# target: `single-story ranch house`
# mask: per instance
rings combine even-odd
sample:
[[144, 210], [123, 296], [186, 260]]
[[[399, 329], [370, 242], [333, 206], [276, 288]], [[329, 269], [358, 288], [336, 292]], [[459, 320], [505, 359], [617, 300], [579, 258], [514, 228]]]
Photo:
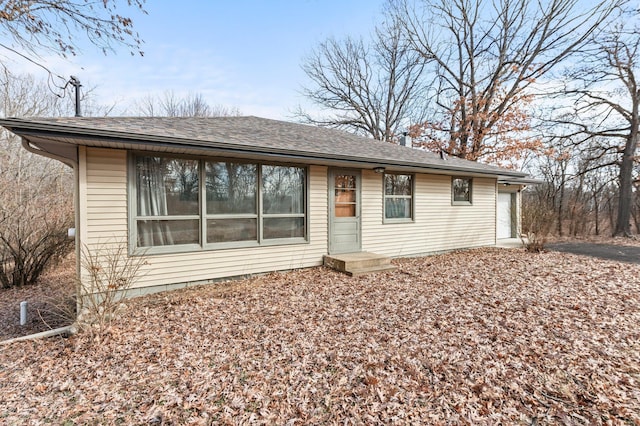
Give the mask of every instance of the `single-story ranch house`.
[[527, 180], [523, 173], [373, 140], [340, 131], [255, 117], [183, 118], [74, 118], [5, 118], [0, 124], [21, 138], [26, 149], [64, 162], [74, 167], [76, 180], [76, 246], [92, 248], [111, 240], [127, 241], [130, 256], [144, 254], [147, 259], [142, 278], [135, 284], [138, 293], [158, 291], [235, 276], [322, 265], [324, 255], [369, 252], [391, 257], [411, 256], [472, 247], [496, 245], [497, 239], [519, 236], [520, 192]]

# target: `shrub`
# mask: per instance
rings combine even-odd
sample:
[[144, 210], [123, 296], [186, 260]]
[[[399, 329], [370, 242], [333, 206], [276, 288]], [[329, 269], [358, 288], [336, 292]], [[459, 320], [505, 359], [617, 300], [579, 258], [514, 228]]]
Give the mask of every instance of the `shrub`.
[[81, 278], [79, 282], [78, 296], [79, 304], [79, 315], [78, 322], [81, 328], [88, 330], [96, 339], [100, 340], [110, 328], [111, 323], [120, 307], [122, 299], [126, 298], [128, 292], [137, 279], [141, 278], [141, 267], [147, 263], [145, 256], [129, 256], [126, 241], [111, 241], [101, 243], [90, 248], [86, 246], [82, 248], [81, 259]]
[[553, 223], [554, 213], [552, 208], [546, 203], [540, 201], [529, 197], [522, 197], [522, 230], [521, 237], [526, 250], [530, 252], [542, 252], [553, 227]]
[[20, 286], [34, 283], [49, 265], [55, 263], [70, 252], [75, 242], [67, 236], [67, 229], [73, 225], [73, 201], [70, 189], [72, 185], [70, 174], [61, 170], [54, 172], [49, 168], [46, 174], [31, 175], [28, 179], [23, 179], [24, 169], [18, 171], [18, 175], [9, 173], [3, 174], [0, 181], [0, 288]]

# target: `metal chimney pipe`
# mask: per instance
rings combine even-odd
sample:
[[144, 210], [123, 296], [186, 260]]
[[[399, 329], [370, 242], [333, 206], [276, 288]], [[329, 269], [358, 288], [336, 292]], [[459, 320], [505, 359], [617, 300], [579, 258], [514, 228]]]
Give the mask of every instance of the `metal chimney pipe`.
[[408, 132], [404, 132], [399, 141], [401, 146], [405, 146], [412, 147], [411, 137], [408, 134]]
[[81, 112], [80, 87], [82, 87], [80, 80], [76, 77], [71, 75], [70, 80], [70, 84], [74, 85], [75, 91], [75, 116], [78, 117], [82, 117]]

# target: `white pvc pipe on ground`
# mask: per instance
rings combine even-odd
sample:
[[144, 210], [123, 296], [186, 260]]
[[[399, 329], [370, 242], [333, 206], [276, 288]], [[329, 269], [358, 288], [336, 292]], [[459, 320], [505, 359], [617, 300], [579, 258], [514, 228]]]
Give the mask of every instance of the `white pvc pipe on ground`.
[[20, 304], [20, 325], [22, 326], [26, 325], [27, 321], [27, 301], [22, 301]]

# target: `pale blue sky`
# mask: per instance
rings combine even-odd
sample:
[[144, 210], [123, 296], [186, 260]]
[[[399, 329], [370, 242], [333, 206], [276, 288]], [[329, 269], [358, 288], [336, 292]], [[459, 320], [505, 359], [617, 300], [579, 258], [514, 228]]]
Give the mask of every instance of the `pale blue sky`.
[[209, 1], [183, 0], [179, 1], [151, 0], [145, 5], [149, 15], [133, 14], [135, 28], [144, 40], [144, 57], [132, 57], [124, 47], [105, 56], [96, 49], [88, 46], [78, 56], [67, 61], [52, 59], [48, 64], [56, 73], [65, 76], [74, 74], [85, 84], [96, 87], [97, 103], [108, 104], [118, 103], [114, 114], [131, 113], [131, 102], [149, 94], [161, 94], [166, 90], [172, 90], [178, 94], [201, 93], [211, 105], [221, 104], [230, 107], [236, 107], [244, 114], [279, 119], [288, 119], [298, 103], [305, 103], [299, 92], [306, 77], [300, 67], [302, 59], [318, 43], [330, 36], [360, 35], [368, 36], [381, 17], [384, 0], [247, 0]]

